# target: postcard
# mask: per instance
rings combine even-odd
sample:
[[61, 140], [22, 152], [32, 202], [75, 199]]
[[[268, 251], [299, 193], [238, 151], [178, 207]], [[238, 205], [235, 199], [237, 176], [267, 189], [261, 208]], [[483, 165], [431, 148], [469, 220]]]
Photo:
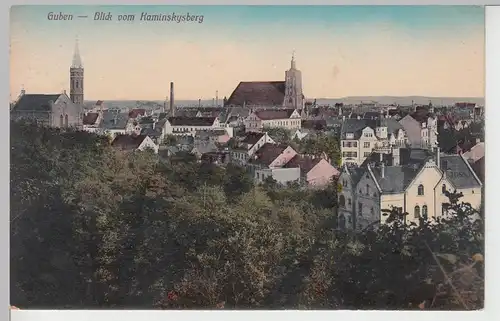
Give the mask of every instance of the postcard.
[[101, 6], [45, 6], [12, 6], [10, 13], [10, 110], [11, 150], [10, 211], [11, 309], [179, 309], [465, 310], [484, 308], [484, 8], [479, 6]]

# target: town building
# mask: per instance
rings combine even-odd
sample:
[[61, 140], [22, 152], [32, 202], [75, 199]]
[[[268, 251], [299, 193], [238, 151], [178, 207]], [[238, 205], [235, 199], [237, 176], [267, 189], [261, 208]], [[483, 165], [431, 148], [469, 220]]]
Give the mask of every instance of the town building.
[[432, 149], [438, 146], [438, 118], [429, 113], [412, 113], [402, 118], [399, 122], [403, 127], [408, 138], [408, 141], [412, 148], [425, 148]]
[[152, 139], [145, 135], [124, 135], [118, 134], [113, 140], [111, 145], [115, 148], [120, 150], [129, 151], [143, 151], [149, 149], [153, 151], [153, 152], [157, 154], [159, 149], [158, 145], [154, 143]]
[[230, 162], [237, 164], [241, 166], [245, 166], [249, 160], [265, 143], [277, 144], [266, 132], [247, 132], [241, 141], [239, 142], [237, 147], [230, 150]]
[[74, 104], [64, 92], [60, 94], [26, 94], [23, 90], [18, 98], [14, 103], [10, 113], [11, 120], [27, 120], [34, 121], [45, 126], [62, 128], [71, 127], [81, 128], [82, 124], [83, 111], [80, 105]]
[[17, 100], [12, 105], [10, 114], [12, 120], [18, 120], [23, 119], [35, 121], [45, 126], [62, 128], [69, 127], [82, 128], [84, 115], [83, 104], [83, 67], [78, 48], [78, 43], [76, 43], [72, 64], [70, 68], [70, 96], [68, 97], [65, 90], [61, 93], [47, 94], [27, 94], [23, 88]]
[[258, 110], [253, 112], [246, 118], [244, 123], [246, 132], [259, 132], [268, 128], [283, 128], [289, 130], [301, 129], [301, 117], [299, 113], [296, 109], [267, 109], [265, 110]]
[[361, 165], [368, 156], [373, 152], [379, 152], [390, 153], [394, 148], [405, 147], [408, 139], [402, 125], [393, 119], [384, 118], [375, 120], [367, 119], [345, 119], [342, 124], [340, 136], [341, 158], [342, 164]]
[[163, 127], [163, 135], [177, 135], [181, 136], [185, 135], [194, 136], [196, 131], [205, 130], [203, 131], [212, 130], [217, 130], [226, 128], [222, 127], [217, 117], [191, 117], [178, 116], [174, 117], [169, 117], [166, 121]]
[[295, 56], [292, 56], [291, 64], [289, 70], [285, 71], [285, 81], [262, 81], [240, 82], [228, 99], [225, 102], [224, 107], [259, 107], [270, 108], [268, 107], [282, 108], [303, 109], [305, 101], [302, 89], [302, 78], [301, 71], [296, 68]]
[[367, 162], [360, 167], [349, 168], [347, 165], [343, 167], [338, 181], [341, 186], [341, 191], [338, 195], [339, 208], [338, 213], [340, 227], [349, 229], [360, 230], [385, 223], [386, 218], [381, 211], [399, 207], [406, 214], [406, 222], [419, 224], [420, 219], [429, 220], [447, 215], [445, 204], [450, 201], [444, 193], [456, 191], [463, 194], [461, 201], [471, 204], [474, 208], [480, 209], [482, 200], [482, 183], [468, 162], [460, 155], [446, 155], [441, 153], [438, 148], [433, 154], [430, 150], [401, 148], [399, 157], [381, 157], [379, 162]]

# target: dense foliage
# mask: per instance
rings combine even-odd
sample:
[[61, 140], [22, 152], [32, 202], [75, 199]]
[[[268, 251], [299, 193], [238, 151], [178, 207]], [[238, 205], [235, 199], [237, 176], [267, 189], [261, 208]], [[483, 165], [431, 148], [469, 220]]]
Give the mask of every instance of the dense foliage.
[[397, 209], [389, 213], [393, 222], [376, 230], [353, 235], [335, 230], [336, 183], [323, 190], [304, 190], [297, 186], [278, 188], [271, 181], [257, 187], [242, 168], [231, 166], [225, 168], [184, 160], [168, 161], [148, 152], [127, 154], [113, 150], [106, 139], [83, 132], [61, 132], [32, 125], [11, 123], [11, 304], [23, 308], [51, 307], [66, 308], [214, 308], [389, 309], [419, 308], [448, 309], [471, 309], [483, 307], [483, 227], [480, 220], [472, 224], [466, 219], [474, 211], [466, 204], [459, 204], [456, 195], [450, 195], [450, 210], [457, 212], [450, 220], [410, 227], [404, 226]]

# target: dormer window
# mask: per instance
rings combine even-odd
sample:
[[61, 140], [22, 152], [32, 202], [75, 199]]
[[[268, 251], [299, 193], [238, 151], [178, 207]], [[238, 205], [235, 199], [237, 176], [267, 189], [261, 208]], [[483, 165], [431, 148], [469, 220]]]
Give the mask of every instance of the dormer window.
[[354, 138], [354, 134], [352, 133], [347, 133], [346, 136], [347, 139], [353, 139]]
[[424, 194], [424, 187], [421, 183], [418, 187], [418, 194], [419, 196], [423, 196]]

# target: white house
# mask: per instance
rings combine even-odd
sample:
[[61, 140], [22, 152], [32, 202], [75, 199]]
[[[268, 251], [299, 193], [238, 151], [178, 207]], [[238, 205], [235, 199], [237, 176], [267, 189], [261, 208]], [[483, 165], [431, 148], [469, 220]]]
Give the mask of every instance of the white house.
[[290, 130], [298, 129], [301, 128], [301, 117], [299, 113], [296, 109], [274, 109], [272, 110], [260, 110], [252, 112], [245, 120], [244, 123], [246, 132], [259, 132], [266, 128], [284, 128]]
[[233, 163], [238, 164], [242, 166], [246, 164], [250, 158], [252, 156], [263, 146], [267, 143], [275, 144], [275, 142], [266, 132], [262, 133], [254, 132], [248, 132], [243, 139], [239, 142], [238, 147], [230, 150], [230, 161]]
[[195, 136], [197, 131], [208, 131], [225, 130], [228, 134], [232, 136], [232, 129], [227, 129], [224, 125], [220, 123], [218, 117], [188, 117], [180, 116], [178, 117], [169, 117], [165, 122], [162, 129], [163, 136], [167, 135], [186, 136]]
[[459, 201], [470, 203], [474, 208], [479, 209], [481, 205], [482, 183], [466, 160], [460, 155], [442, 155], [439, 151], [433, 155], [428, 154], [422, 150], [411, 150], [409, 157], [400, 159], [401, 165], [386, 166], [384, 161], [378, 164], [368, 163], [359, 168], [351, 169], [344, 167], [338, 182], [342, 184], [342, 190], [339, 194], [339, 226], [358, 230], [385, 222], [386, 216], [382, 215], [382, 210], [397, 207], [410, 214], [406, 217], [407, 222], [419, 223], [421, 219], [433, 219], [447, 214], [443, 204], [450, 202], [445, 195], [445, 191], [455, 191], [463, 193], [464, 197]]
[[392, 147], [404, 147], [407, 143], [407, 136], [401, 124], [393, 119], [380, 119], [376, 120], [368, 119], [347, 119], [343, 121], [341, 129], [341, 142], [342, 164], [346, 164], [361, 165], [368, 156], [374, 151], [386, 153], [390, 153]]

